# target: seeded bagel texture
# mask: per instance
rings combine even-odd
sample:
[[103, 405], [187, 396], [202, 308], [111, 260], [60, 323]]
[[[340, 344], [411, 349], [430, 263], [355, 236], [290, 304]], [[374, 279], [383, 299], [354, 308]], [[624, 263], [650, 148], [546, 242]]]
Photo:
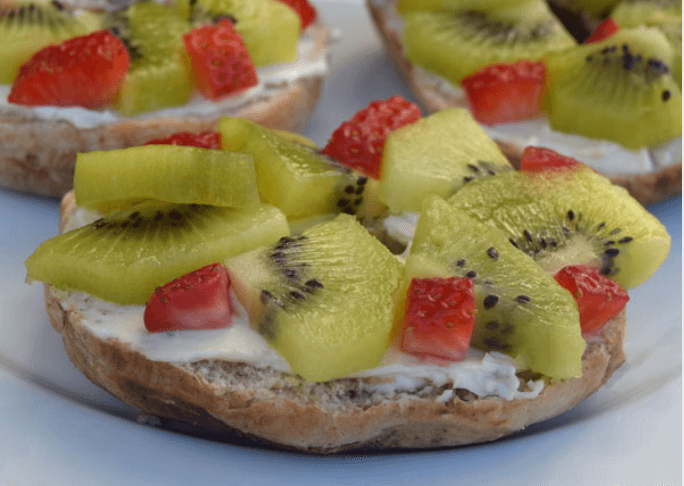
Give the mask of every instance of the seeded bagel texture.
[[[398, 0], [366, 0], [366, 5], [383, 45], [388, 58], [399, 76], [406, 82], [414, 96], [429, 114], [451, 107], [468, 107], [465, 97], [452, 90], [444, 80], [411, 63], [405, 55], [401, 40], [402, 25], [397, 22], [396, 5]], [[607, 175], [612, 182], [628, 189], [631, 195], [641, 203], [647, 205], [677, 196], [682, 194], [682, 170], [680, 157], [679, 162], [646, 174], [636, 174], [628, 173]], [[509, 140], [497, 139], [497, 143], [514, 167], [519, 168], [523, 147]]]
[[[61, 334], [68, 357], [90, 380], [145, 415], [187, 423], [192, 431], [230, 440], [243, 436], [266, 444], [313, 453], [331, 453], [349, 450], [427, 448], [464, 445], [495, 440], [521, 430], [530, 425], [556, 416], [568, 410], [600, 388], [624, 361], [625, 312], [605, 326], [600, 335], [590, 340], [583, 356], [581, 377], [547, 384], [536, 398], [507, 400], [497, 397], [480, 397], [461, 389], [450, 391], [448, 385], [437, 386], [427, 381], [409, 391], [383, 391], [377, 378], [350, 378], [321, 383], [306, 382], [295, 375], [239, 362], [216, 360], [175, 363], [151, 360], [118, 339], [100, 339], [82, 324], [80, 312], [60, 298], [65, 294], [45, 285], [47, 311], [53, 326]], [[63, 198], [61, 226], [75, 209], [73, 192]]]

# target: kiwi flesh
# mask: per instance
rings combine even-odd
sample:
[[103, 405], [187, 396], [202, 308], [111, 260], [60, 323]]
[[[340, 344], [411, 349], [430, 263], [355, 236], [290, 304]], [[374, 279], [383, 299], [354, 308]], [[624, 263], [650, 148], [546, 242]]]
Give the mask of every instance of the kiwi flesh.
[[113, 13], [105, 22], [106, 27], [124, 42], [132, 59], [129, 71], [114, 103], [114, 107], [125, 116], [186, 104], [193, 90], [190, 59], [186, 51], [182, 36], [193, 28], [190, 24], [178, 11], [150, 0], [144, 0], [132, 4], [125, 9]]
[[62, 234], [44, 242], [26, 261], [27, 279], [44, 282], [66, 291], [80, 291], [108, 301], [124, 305], [144, 305], [156, 288], [184, 274], [201, 267], [273, 242], [290, 233], [285, 216], [274, 207], [262, 204], [249, 209], [233, 209], [202, 205], [172, 205], [117, 212], [80, 228]]
[[571, 0], [570, 3], [574, 5], [577, 10], [588, 14], [595, 18], [604, 18], [612, 8], [620, 2], [620, 0]]
[[532, 0], [398, 0], [397, 5], [397, 10], [402, 14], [412, 11], [442, 11], [477, 10], [486, 10], [519, 5], [530, 2]]
[[403, 264], [350, 215], [341, 214], [334, 219], [311, 227], [299, 236], [282, 238], [276, 244], [227, 260], [226, 264], [237, 296], [246, 309], [255, 328], [289, 363], [293, 371], [308, 381], [321, 382], [346, 376], [356, 371], [377, 366], [388, 347], [403, 271]]
[[473, 179], [490, 176], [513, 169], [506, 157], [466, 110], [462, 108], [449, 108], [423, 118], [414, 123], [390, 133], [386, 140], [383, 152], [379, 197], [389, 208], [392, 213], [420, 211], [423, 198], [429, 194], [435, 194], [445, 198]]
[[67, 12], [62, 11], [58, 3], [20, 3], [8, 6], [0, 5], [0, 64], [0, 84], [12, 84], [18, 73], [20, 66], [39, 50], [51, 44], [59, 43], [69, 38], [84, 35], [89, 32], [88, 28]]
[[499, 228], [507, 234], [509, 244], [533, 258], [550, 274], [554, 274], [563, 267], [574, 264], [591, 264], [626, 289], [632, 288], [642, 283], [658, 269], [669, 253], [671, 240], [664, 226], [621, 187], [612, 185], [610, 181], [587, 167], [545, 175], [518, 172], [503, 174], [493, 178], [479, 179], [465, 186], [447, 202], [485, 224]]
[[682, 0], [621, 0], [610, 13], [610, 17], [621, 27], [636, 27], [641, 25], [654, 26], [672, 22], [681, 22], [682, 14]]
[[631, 149], [654, 146], [681, 136], [681, 89], [673, 77], [670, 67], [674, 57], [674, 50], [660, 31], [655, 28], [640, 27], [622, 30], [604, 41], [575, 47], [559, 53], [549, 54], [546, 59], [548, 96], [544, 99], [548, 120], [554, 130], [582, 135], [590, 138], [611, 140]]
[[275, 131], [243, 119], [222, 117], [218, 125], [223, 150], [247, 153], [254, 158], [258, 188], [263, 201], [278, 207], [292, 221], [330, 214], [343, 213], [354, 215], [365, 224], [370, 224], [384, 215], [385, 207], [377, 199], [378, 183], [334, 161], [320, 152], [317, 148], [301, 143], [290, 135]]
[[[191, 147], [168, 145], [149, 145], [116, 150], [81, 153], [77, 154], [74, 178], [75, 202], [81, 207], [105, 214], [134, 207], [139, 208], [145, 205], [157, 205], [161, 202], [185, 204], [195, 203], [238, 208], [247, 208], [260, 203], [253, 160], [250, 155]], [[161, 178], [165, 183], [159, 184]]]
[[577, 306], [571, 294], [563, 288], [533, 260], [510, 244], [504, 231], [481, 222], [436, 196], [427, 196], [419, 218], [413, 242], [406, 264], [407, 277], [452, 276], [472, 278], [476, 299], [476, 320], [471, 345], [482, 350], [502, 352], [516, 359], [521, 368], [553, 378], [563, 379], [581, 376], [582, 358], [586, 345], [581, 335]]
[[404, 28], [402, 42], [408, 59], [413, 63], [444, 78], [456, 86], [466, 76], [487, 65], [524, 59], [538, 60], [549, 52], [565, 49], [576, 42], [551, 12], [543, 0], [536, 0], [519, 6], [489, 10], [473, 10], [454, 12], [409, 12], [404, 17]]

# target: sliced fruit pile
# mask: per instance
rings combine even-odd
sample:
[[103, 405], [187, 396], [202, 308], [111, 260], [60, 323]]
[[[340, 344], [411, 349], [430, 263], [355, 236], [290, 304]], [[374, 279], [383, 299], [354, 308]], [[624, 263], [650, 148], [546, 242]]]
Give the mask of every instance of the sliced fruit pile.
[[[480, 124], [493, 125], [546, 116], [553, 130], [613, 141], [631, 149], [654, 146], [681, 137], [681, 2], [649, 2], [645, 0], [623, 0], [614, 9], [615, 18], [607, 18], [585, 42], [580, 44], [567, 32], [542, 0], [492, 0], [487, 2], [449, 1], [419, 2], [402, 0], [397, 5], [405, 23], [402, 41], [408, 60], [463, 88], [470, 109]], [[586, 2], [603, 12], [619, 2]]]
[[[145, 305], [143, 323], [149, 332], [190, 331], [230, 327], [237, 302], [246, 309], [252, 327], [287, 360], [294, 372], [309, 381], [326, 381], [377, 366], [390, 346], [419, 360], [441, 366], [464, 360], [470, 348], [508, 354], [520, 369], [558, 380], [580, 376], [586, 336], [597, 333], [626, 306], [626, 289], [642, 283], [664, 262], [671, 243], [665, 228], [624, 191], [580, 163], [547, 149], [527, 148], [520, 172], [513, 171], [503, 155], [465, 109], [455, 108], [422, 118], [414, 105], [397, 97], [375, 102], [341, 126], [353, 129], [335, 131], [324, 151], [301, 135], [271, 130], [240, 119], [222, 118], [215, 132], [197, 134], [183, 133], [141, 147], [78, 155], [74, 188], [77, 205], [103, 214], [102, 219], [44, 242], [26, 262], [28, 277], [67, 291], [78, 291], [124, 305]], [[420, 212], [411, 247], [399, 258], [374, 236], [389, 210]], [[377, 179], [358, 172], [359, 153], [369, 154]]]
[[124, 116], [186, 104], [195, 91], [205, 98], [214, 101], [235, 95], [257, 84], [257, 67], [297, 60], [300, 32], [316, 19], [316, 10], [305, 0], [236, 0], [179, 1], [169, 6], [149, 0], [141, 0], [117, 12], [96, 14], [88, 12], [74, 15], [64, 10], [58, 2], [17, 4], [11, 7], [0, 7], [0, 63], [3, 67], [0, 83], [12, 84], [9, 102], [24, 105], [82, 106], [93, 109], [113, 107]]

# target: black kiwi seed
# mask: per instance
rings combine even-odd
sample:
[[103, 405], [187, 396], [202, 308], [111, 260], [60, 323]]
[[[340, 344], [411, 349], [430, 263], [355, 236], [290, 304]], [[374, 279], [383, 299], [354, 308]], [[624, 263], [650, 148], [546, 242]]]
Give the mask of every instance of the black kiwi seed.
[[515, 247], [519, 249], [519, 245], [518, 244], [513, 238], [509, 238], [509, 242]]
[[665, 102], [669, 100], [671, 96], [671, 92], [668, 90], [664, 90], [662, 93], [662, 100]]
[[489, 247], [487, 251], [487, 255], [494, 260], [498, 260], [499, 258], [499, 254], [497, 250], [493, 247]]
[[478, 167], [475, 165], [470, 163], [466, 166], [471, 170], [476, 173], [479, 173], [480, 171], [479, 167]]
[[619, 240], [618, 239], [618, 243], [623, 243], [621, 244], [627, 243], [633, 241], [633, 238], [629, 236], [625, 237], [624, 237]]
[[99, 229], [104, 227], [107, 225], [107, 221], [103, 218], [100, 218], [93, 223], [93, 225], [95, 229]]
[[506, 351], [510, 349], [510, 345], [503, 342], [497, 337], [493, 337], [484, 338], [483, 342], [487, 347], [493, 350], [500, 351]]
[[356, 198], [353, 203], [354, 206], [358, 206], [363, 202], [363, 198], [361, 197], [357, 198]]
[[315, 279], [309, 279], [305, 284], [308, 288], [315, 289], [319, 289], [324, 287], [324, 286], [319, 280]]
[[337, 205], [339, 208], [347, 208], [350, 202], [349, 200], [345, 198], [340, 198], [342, 199], [338, 200]]
[[456, 266], [461, 268], [465, 266], [465, 260], [463, 259], [456, 261]]
[[359, 185], [362, 186], [366, 184], [368, 180], [368, 177], [362, 176], [358, 178], [356, 182], [358, 186]]
[[352, 194], [356, 191], [355, 190], [354, 186], [350, 185], [348, 185], [344, 188], [344, 192], [348, 194]]
[[573, 210], [569, 210], [567, 213], [567, 218], [569, 221], [573, 221], [575, 216], [575, 215]]
[[597, 226], [596, 231], [601, 231], [604, 227], [605, 229], [606, 224], [607, 223], [603, 222], [601, 223]]
[[533, 240], [533, 237], [530, 231], [526, 229], [523, 232], [523, 234], [526, 240], [530, 242], [534, 241]]
[[299, 280], [300, 277], [298, 272], [294, 269], [290, 268], [284, 268], [282, 274], [287, 278], [291, 280]]
[[494, 330], [498, 328], [499, 327], [499, 323], [496, 321], [490, 321], [485, 324], [485, 328], [489, 330]]
[[473, 180], [473, 177], [467, 176], [463, 178], [463, 182], [466, 183], [467, 183]]
[[485, 309], [490, 309], [495, 306], [498, 302], [499, 299], [497, 295], [490, 294], [484, 298], [483, 303]]
[[619, 249], [615, 248], [611, 248], [606, 250], [605, 249], [605, 254], [611, 257], [614, 257], [618, 255], [620, 251]]
[[357, 187], [354, 193], [357, 195], [359, 195], [363, 194], [365, 187], [364, 185], [361, 185]]
[[477, 273], [474, 271], [472, 270], [467, 273], [466, 272], [466, 277], [470, 278], [472, 279], [477, 277]]
[[297, 291], [291, 291], [290, 294], [290, 296], [297, 300], [304, 300], [306, 297], [301, 293]]
[[266, 305], [273, 297], [273, 295], [267, 290], [262, 290], [260, 294], [260, 300], [262, 304]]
[[515, 299], [517, 303], [524, 304], [529, 303], [531, 300], [532, 299], [528, 296], [524, 295], [520, 295], [515, 298]]

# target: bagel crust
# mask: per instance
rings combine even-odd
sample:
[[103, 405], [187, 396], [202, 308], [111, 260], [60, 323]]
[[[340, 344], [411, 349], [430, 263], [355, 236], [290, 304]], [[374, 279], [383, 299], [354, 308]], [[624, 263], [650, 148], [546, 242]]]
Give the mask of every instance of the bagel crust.
[[[25, 115], [26, 110], [0, 109], [0, 187], [52, 197], [61, 197], [73, 187], [73, 173], [77, 153], [104, 150], [111, 150], [141, 145], [153, 139], [164, 138], [181, 131], [200, 132], [215, 130], [218, 120], [221, 116], [245, 118], [267, 127], [293, 131], [299, 131], [304, 128], [321, 94], [324, 75], [320, 73], [308, 73], [293, 82], [267, 86], [267, 91], [248, 99], [243, 103], [207, 115], [138, 119], [130, 118], [119, 121], [103, 123], [92, 128], [79, 128], [68, 120], [48, 119]], [[315, 41], [314, 56], [324, 52], [327, 60], [327, 43], [329, 39], [329, 30], [319, 21], [308, 28], [308, 33]]]
[[[452, 107], [467, 107], [465, 97], [456, 95], [453, 91], [443, 89], [439, 80], [421, 69], [416, 69], [406, 57], [402, 46], [400, 33], [393, 24], [389, 12], [396, 9], [396, 0], [365, 0], [374, 24], [383, 44], [386, 53], [394, 68], [409, 86], [414, 96], [427, 112], [431, 113]], [[644, 205], [648, 205], [682, 194], [682, 170], [681, 161], [648, 174], [617, 174], [608, 176], [613, 183], [625, 187], [635, 199]], [[506, 140], [495, 140], [514, 167], [519, 168], [523, 147]]]

